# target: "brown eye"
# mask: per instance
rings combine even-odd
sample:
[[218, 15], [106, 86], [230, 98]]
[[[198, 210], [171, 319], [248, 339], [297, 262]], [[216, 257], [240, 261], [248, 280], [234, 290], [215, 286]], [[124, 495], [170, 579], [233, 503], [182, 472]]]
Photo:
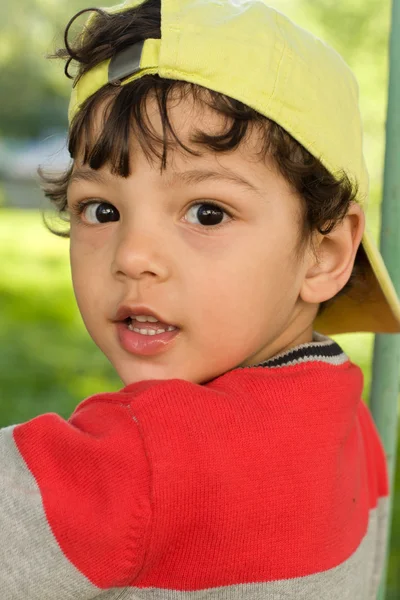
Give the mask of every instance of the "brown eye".
[[187, 214], [190, 214], [191, 217], [198, 220], [204, 227], [216, 226], [221, 225], [223, 221], [224, 215], [229, 215], [223, 208], [216, 204], [207, 202], [203, 202], [194, 204], [190, 207]]
[[90, 224], [105, 223], [114, 221], [118, 221], [120, 216], [118, 210], [112, 205], [108, 203], [102, 202], [90, 202], [85, 205], [82, 212], [84, 213], [85, 218]]

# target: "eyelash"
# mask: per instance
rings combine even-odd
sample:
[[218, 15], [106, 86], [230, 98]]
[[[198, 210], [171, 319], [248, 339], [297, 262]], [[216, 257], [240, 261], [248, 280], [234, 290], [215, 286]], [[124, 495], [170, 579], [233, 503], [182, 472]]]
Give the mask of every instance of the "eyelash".
[[[213, 201], [201, 202], [196, 201], [192, 203], [187, 209], [188, 212], [193, 206], [200, 205], [198, 206], [205, 205], [217, 208], [226, 214], [231, 220], [227, 222], [222, 222], [216, 225], [205, 226], [199, 225], [200, 228], [206, 231], [219, 229], [220, 227], [225, 226], [233, 220], [235, 220], [231, 213], [224, 208], [219, 204]], [[114, 206], [110, 203], [91, 200], [81, 200], [76, 203], [70, 208], [70, 212], [75, 216], [79, 218], [81, 224], [85, 226], [90, 227], [94, 226], [94, 224], [87, 223], [80, 218], [85, 210], [89, 205], [98, 204], [105, 204], [110, 206]]]

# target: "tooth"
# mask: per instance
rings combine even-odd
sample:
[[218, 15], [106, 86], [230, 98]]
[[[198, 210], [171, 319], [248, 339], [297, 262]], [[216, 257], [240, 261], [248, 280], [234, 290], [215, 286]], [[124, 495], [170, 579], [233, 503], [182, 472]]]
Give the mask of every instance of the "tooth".
[[131, 318], [136, 320], [142, 323], [147, 322], [158, 322], [158, 321], [155, 317], [151, 316], [142, 315], [138, 315], [136, 316], [132, 316]]
[[156, 331], [155, 330], [147, 329], [142, 329], [134, 328], [128, 327], [135, 332], [139, 333], [143, 335], [150, 335], [150, 336], [158, 334], [163, 333], [167, 330], [163, 329], [160, 329]]
[[169, 326], [168, 329], [164, 329], [160, 328], [156, 330], [150, 329], [142, 329], [134, 327], [133, 328], [133, 323], [131, 323], [127, 326], [130, 330], [143, 335], [154, 335], [164, 333], [167, 331], [172, 331], [177, 329], [177, 328], [173, 326]]

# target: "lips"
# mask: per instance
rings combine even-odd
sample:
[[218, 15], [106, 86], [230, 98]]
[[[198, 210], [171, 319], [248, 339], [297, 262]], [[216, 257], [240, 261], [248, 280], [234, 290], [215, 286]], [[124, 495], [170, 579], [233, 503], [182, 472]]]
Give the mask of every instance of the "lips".
[[176, 344], [180, 336], [180, 330], [178, 329], [160, 334], [150, 335], [146, 335], [132, 331], [127, 326], [125, 322], [117, 322], [116, 327], [117, 339], [124, 350], [131, 354], [146, 357], [154, 356], [167, 351]]

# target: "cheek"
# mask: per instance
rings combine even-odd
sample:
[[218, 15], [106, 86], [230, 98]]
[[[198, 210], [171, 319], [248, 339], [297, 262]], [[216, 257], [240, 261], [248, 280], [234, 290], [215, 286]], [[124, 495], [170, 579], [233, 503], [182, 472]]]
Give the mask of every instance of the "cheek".
[[98, 240], [94, 239], [90, 235], [86, 234], [86, 236], [72, 230], [71, 232], [70, 245], [70, 262], [72, 275], [74, 279], [79, 280], [84, 277], [93, 278], [96, 272], [96, 267], [104, 261], [104, 257], [101, 258], [101, 251], [104, 246], [101, 243], [100, 235]]
[[71, 240], [70, 251], [70, 264], [72, 281], [76, 296], [82, 291], [82, 280], [84, 279], [87, 268], [87, 261], [80, 259], [79, 249]]
[[299, 274], [293, 259], [289, 242], [285, 244], [282, 239], [268, 239], [264, 238], [259, 239], [252, 252], [243, 253], [235, 262], [234, 268], [231, 278], [231, 287], [235, 287], [234, 294], [239, 298], [246, 298], [246, 302], [253, 306], [255, 310], [271, 309], [275, 311], [291, 303], [296, 293], [296, 288], [298, 284]]
[[87, 309], [94, 301], [93, 297], [96, 296], [96, 270], [93, 261], [93, 256], [82, 251], [82, 249], [79, 244], [75, 243], [75, 239], [70, 241], [70, 263], [72, 283], [76, 300], [83, 317]]

